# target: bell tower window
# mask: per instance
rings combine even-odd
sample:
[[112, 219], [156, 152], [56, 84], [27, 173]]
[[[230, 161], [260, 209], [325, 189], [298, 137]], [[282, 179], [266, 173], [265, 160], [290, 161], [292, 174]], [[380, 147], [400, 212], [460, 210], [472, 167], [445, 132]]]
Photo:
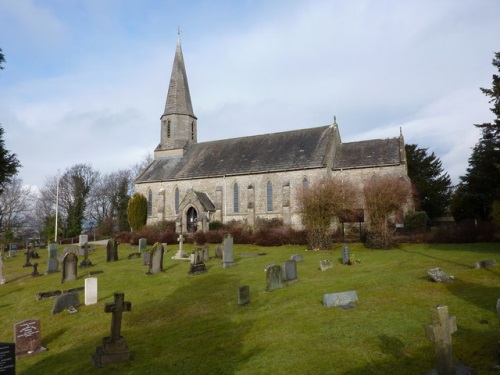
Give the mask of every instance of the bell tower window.
[[167, 138], [171, 138], [171, 121], [169, 120], [167, 120]]

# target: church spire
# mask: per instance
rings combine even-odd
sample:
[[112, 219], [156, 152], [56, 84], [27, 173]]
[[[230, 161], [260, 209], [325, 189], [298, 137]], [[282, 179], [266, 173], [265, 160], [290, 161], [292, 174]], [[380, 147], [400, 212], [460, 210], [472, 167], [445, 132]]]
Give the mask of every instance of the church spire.
[[189, 89], [187, 77], [181, 45], [180, 36], [180, 30], [178, 30], [178, 37], [176, 49], [164, 111], [161, 117], [161, 138], [160, 143], [155, 152], [155, 156], [183, 155], [186, 150], [193, 144], [197, 142], [197, 118], [194, 114]]

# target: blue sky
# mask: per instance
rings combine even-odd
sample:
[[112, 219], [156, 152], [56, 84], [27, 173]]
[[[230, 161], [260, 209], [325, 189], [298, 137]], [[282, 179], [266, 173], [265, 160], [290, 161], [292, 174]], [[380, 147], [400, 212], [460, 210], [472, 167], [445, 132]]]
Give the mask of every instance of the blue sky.
[[398, 136], [401, 127], [406, 141], [435, 152], [455, 183], [465, 172], [472, 148], [479, 138], [479, 132], [472, 124], [493, 121], [488, 101], [478, 87], [491, 87], [493, 53], [500, 51], [500, 2], [496, 0], [379, 0], [375, 1], [297, 0], [212, 1], [66, 0], [0, 0], [0, 44], [7, 61], [0, 73], [0, 124], [4, 127], [6, 147], [17, 155], [23, 166], [19, 174], [25, 184], [42, 186], [45, 179], [77, 163], [88, 163], [103, 173], [124, 169], [140, 161], [158, 145], [160, 134], [160, 118], [164, 108], [179, 26], [194, 110], [198, 118], [198, 142], [327, 125], [332, 123], [335, 114], [344, 142]]

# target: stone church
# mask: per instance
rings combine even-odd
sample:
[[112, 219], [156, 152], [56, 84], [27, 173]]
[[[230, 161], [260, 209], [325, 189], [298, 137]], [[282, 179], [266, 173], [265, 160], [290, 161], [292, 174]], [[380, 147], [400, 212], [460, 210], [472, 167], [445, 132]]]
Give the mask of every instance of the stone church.
[[226, 223], [235, 220], [254, 226], [257, 220], [279, 218], [286, 225], [296, 228], [301, 228], [301, 218], [298, 206], [298, 195], [302, 190], [326, 177], [337, 177], [351, 180], [361, 186], [365, 180], [376, 174], [394, 174], [407, 177], [407, 170], [403, 135], [387, 139], [379, 139], [342, 143], [336, 120], [329, 125], [298, 130], [205, 142], [197, 142], [198, 122], [193, 110], [180, 40], [177, 43], [165, 108], [160, 120], [161, 124], [160, 142], [154, 152], [154, 159], [135, 180], [135, 190], [148, 198], [148, 224], [166, 220], [176, 222], [176, 231], [182, 233], [208, 230], [210, 222], [216, 221]]

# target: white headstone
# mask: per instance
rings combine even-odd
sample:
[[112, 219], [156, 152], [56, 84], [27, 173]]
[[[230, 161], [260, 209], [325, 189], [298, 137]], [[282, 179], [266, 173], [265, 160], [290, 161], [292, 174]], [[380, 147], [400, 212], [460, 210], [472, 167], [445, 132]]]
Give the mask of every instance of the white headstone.
[[83, 246], [84, 244], [88, 242], [88, 235], [80, 235], [79, 238], [79, 246]]
[[98, 300], [98, 279], [96, 278], [86, 278], [85, 281], [85, 305], [87, 305], [96, 304]]

